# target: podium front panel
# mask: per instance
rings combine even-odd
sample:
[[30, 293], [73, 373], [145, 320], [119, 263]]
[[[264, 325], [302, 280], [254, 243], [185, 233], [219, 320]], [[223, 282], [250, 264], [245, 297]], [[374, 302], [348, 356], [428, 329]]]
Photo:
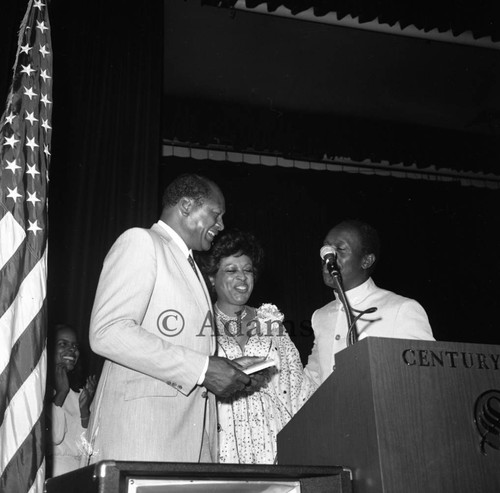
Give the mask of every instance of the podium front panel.
[[411, 493], [432, 492], [441, 493], [500, 492], [500, 346], [442, 342], [367, 338], [336, 354], [336, 369], [278, 436], [278, 460], [280, 464], [343, 465], [353, 471], [353, 488], [356, 493], [399, 492]]

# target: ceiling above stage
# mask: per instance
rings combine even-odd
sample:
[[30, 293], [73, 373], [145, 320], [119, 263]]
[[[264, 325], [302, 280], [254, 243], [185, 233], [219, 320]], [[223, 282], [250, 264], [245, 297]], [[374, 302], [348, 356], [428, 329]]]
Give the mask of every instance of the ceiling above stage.
[[[415, 147], [404, 160], [418, 162], [419, 147], [428, 146], [421, 161], [422, 166], [432, 164], [433, 154], [440, 165], [449, 147], [458, 142], [469, 149], [473, 170], [500, 171], [500, 154], [495, 143], [500, 135], [500, 42], [496, 43], [500, 22], [486, 22], [478, 14], [470, 16], [470, 25], [466, 25], [455, 15], [454, 34], [461, 34], [459, 27], [475, 29], [475, 36], [486, 35], [489, 48], [412, 37], [302, 20], [238, 9], [218, 8], [199, 1], [167, 0], [165, 4], [165, 137], [207, 144], [221, 143], [234, 147], [250, 147], [260, 150], [302, 154], [296, 139], [310, 146], [326, 146], [333, 141], [336, 155], [357, 154], [356, 158], [399, 160], [393, 146]], [[282, 2], [247, 2], [243, 6], [264, 5], [268, 10], [283, 9]], [[435, 26], [431, 14], [420, 18], [427, 28], [443, 26], [443, 16], [437, 17]], [[246, 119], [261, 126], [266, 136], [251, 131], [252, 126], [241, 123]], [[294, 1], [287, 4], [300, 5], [304, 9], [320, 2]], [[320, 136], [323, 130], [306, 132], [317, 124], [322, 130], [331, 125], [331, 132]], [[344, 16], [349, 2], [323, 2], [323, 4], [342, 4]], [[463, 149], [457, 149], [457, 157], [447, 161], [455, 161], [465, 154]], [[270, 136], [274, 131], [277, 135], [275, 144]], [[447, 39], [457, 41], [450, 32]], [[241, 136], [235, 129], [241, 124]], [[459, 169], [468, 166], [462, 162]]]
[[455, 37], [467, 31], [476, 39], [489, 36], [494, 41], [500, 41], [500, 13], [495, 0], [462, 0], [458, 2], [449, 2], [430, 0], [421, 0], [417, 2], [412, 0], [360, 0], [211, 0], [202, 0], [203, 4], [215, 6], [233, 7], [237, 8], [242, 5], [246, 8], [253, 9], [264, 7], [267, 12], [274, 13], [286, 8], [294, 17], [309, 11], [319, 19], [324, 19], [333, 12], [339, 20], [349, 16], [358, 18], [361, 23], [366, 23], [374, 20], [381, 24], [394, 25], [398, 24], [402, 28], [413, 26], [427, 32], [437, 28], [440, 32], [451, 31]]

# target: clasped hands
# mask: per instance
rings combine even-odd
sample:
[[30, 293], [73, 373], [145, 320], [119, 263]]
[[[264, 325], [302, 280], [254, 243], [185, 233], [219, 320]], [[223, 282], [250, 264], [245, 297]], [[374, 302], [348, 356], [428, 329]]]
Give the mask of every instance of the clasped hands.
[[259, 390], [267, 384], [268, 378], [268, 372], [265, 370], [249, 375], [245, 374], [243, 370], [252, 364], [264, 361], [266, 357], [259, 357], [245, 356], [231, 360], [221, 357], [215, 356], [211, 356], [203, 384], [206, 388], [217, 396], [223, 398], [229, 397], [239, 392], [250, 394]]

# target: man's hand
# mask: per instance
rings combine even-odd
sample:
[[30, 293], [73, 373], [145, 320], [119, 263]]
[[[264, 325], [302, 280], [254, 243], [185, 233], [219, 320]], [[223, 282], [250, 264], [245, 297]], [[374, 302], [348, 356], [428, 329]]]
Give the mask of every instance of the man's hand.
[[247, 368], [253, 364], [265, 361], [266, 357], [246, 356], [241, 356], [243, 357], [236, 358], [231, 360], [232, 363], [237, 363], [239, 368], [240, 367], [243, 369]]
[[[247, 384], [243, 390], [244, 394], [251, 394], [259, 390], [264, 387], [265, 388], [270, 378], [270, 374], [268, 369], [265, 369], [258, 372], [249, 375], [250, 379], [250, 383]], [[244, 356], [230, 360], [234, 363], [237, 363], [243, 370], [249, 366], [266, 360], [266, 357], [259, 357]]]
[[266, 388], [271, 376], [269, 369], [265, 369], [250, 375], [251, 381], [245, 388], [244, 391], [247, 394], [251, 394], [255, 392], [259, 391], [263, 388]]
[[210, 391], [219, 397], [226, 398], [239, 391], [243, 390], [251, 381], [250, 377], [241, 371], [242, 367], [229, 359], [215, 356], [210, 356], [209, 362], [203, 385]]

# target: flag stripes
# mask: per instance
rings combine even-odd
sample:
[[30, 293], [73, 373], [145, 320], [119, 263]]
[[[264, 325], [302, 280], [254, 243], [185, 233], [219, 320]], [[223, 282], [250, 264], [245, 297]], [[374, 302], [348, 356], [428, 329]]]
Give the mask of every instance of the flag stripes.
[[[21, 448], [25, 442], [30, 440], [33, 435], [37, 436], [37, 431], [32, 430], [36, 424], [40, 422], [43, 406], [43, 401], [38, 397], [45, 387], [42, 381], [46, 371], [46, 352], [44, 351], [34, 371], [32, 371], [19, 390], [13, 397], [5, 413], [0, 438], [3, 444], [0, 465], [1, 470], [4, 471], [9, 468], [16, 468], [18, 476], [16, 478], [17, 481], [22, 470], [26, 466], [25, 462], [29, 462], [31, 453], [23, 456], [23, 460], [16, 463], [11, 459], [20, 453]], [[42, 451], [45, 441], [41, 436], [40, 445]], [[2, 493], [6, 490], [1, 489]]]
[[[26, 330], [28, 325], [32, 321], [42, 308], [46, 293], [46, 252], [41, 259], [36, 263], [31, 271], [26, 276], [24, 280], [17, 288], [16, 295], [13, 301], [4, 313], [0, 313], [0, 371], [3, 375], [3, 369], [8, 367], [7, 364], [11, 356], [12, 349], [21, 335]], [[2, 289], [4, 289], [3, 276], [2, 277]]]
[[[2, 441], [3, 429], [2, 425], [4, 421], [7, 405], [12, 401], [13, 397], [21, 388], [23, 383], [34, 369], [24, 365], [23, 360], [27, 360], [35, 362], [39, 361], [45, 348], [45, 341], [40, 340], [37, 334], [36, 326], [40, 323], [38, 319], [43, 319], [46, 315], [45, 304], [42, 312], [42, 307], [34, 320], [26, 328], [12, 347], [9, 360], [5, 366], [4, 370], [0, 375], [0, 394], [3, 398], [0, 402], [0, 443], [5, 443]], [[0, 471], [2, 468], [2, 458], [0, 455]]]
[[[0, 249], [0, 271], [2, 271], [7, 262], [14, 254], [21, 245], [26, 236], [24, 229], [16, 221], [10, 212], [6, 214], [0, 223], [0, 238], [2, 242], [2, 246]], [[4, 311], [0, 305], [0, 314]], [[11, 278], [11, 276], [5, 275], [6, 279]], [[5, 302], [5, 301], [2, 297], [0, 301]]]
[[[45, 471], [45, 463], [43, 459], [44, 434], [45, 432], [42, 420], [40, 418], [34, 425], [30, 433], [26, 438], [18, 450], [19, 454], [27, 458], [25, 461], [15, 462], [11, 462], [6, 469], [4, 476], [6, 478], [12, 478], [16, 477], [16, 481], [2, 479], [0, 483], [0, 491], [3, 493], [19, 493], [23, 492], [40, 493], [44, 491]], [[34, 478], [32, 471], [36, 471]]]

